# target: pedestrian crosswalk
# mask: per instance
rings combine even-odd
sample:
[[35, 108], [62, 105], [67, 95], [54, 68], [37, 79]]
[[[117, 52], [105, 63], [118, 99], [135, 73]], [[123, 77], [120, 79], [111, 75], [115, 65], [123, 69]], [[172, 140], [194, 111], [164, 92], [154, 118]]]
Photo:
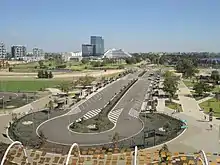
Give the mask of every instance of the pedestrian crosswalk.
[[83, 117], [86, 121], [87, 120], [97, 115], [101, 112], [101, 109], [94, 109], [96, 110], [92, 110], [86, 113]]
[[116, 124], [118, 119], [120, 115], [123, 110], [123, 108], [115, 110], [114, 110], [109, 113], [108, 117], [111, 122], [115, 124]]
[[136, 110], [132, 108], [131, 108], [129, 112], [129, 115], [133, 117], [138, 118], [139, 116], [139, 112]]

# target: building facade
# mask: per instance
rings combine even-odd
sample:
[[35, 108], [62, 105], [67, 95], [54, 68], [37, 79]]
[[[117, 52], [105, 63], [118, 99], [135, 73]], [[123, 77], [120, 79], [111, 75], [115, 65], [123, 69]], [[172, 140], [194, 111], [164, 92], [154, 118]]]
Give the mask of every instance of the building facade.
[[5, 44], [2, 42], [0, 44], [0, 59], [5, 59], [7, 56]]
[[68, 61], [81, 61], [82, 59], [82, 52], [66, 52], [62, 53], [62, 56], [61, 56], [63, 60], [67, 62]]
[[104, 55], [104, 39], [100, 36], [91, 36], [90, 40], [91, 38], [91, 45], [95, 46], [94, 47], [94, 54], [95, 56], [99, 56]]
[[94, 45], [88, 44], [82, 44], [82, 57], [87, 57], [95, 55], [94, 54], [94, 48], [95, 50]]
[[21, 45], [15, 45], [11, 47], [11, 52], [12, 58], [19, 59], [25, 56], [26, 56], [26, 47]]
[[44, 56], [44, 54], [43, 49], [37, 48], [33, 48], [33, 56], [36, 57], [40, 57]]

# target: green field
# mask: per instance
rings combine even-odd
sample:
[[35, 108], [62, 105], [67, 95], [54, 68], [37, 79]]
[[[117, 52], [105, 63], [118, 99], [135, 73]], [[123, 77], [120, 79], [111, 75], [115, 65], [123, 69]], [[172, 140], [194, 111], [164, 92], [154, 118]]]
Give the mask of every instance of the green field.
[[27, 92], [28, 91], [38, 91], [38, 90], [50, 87], [55, 87], [65, 81], [61, 80], [40, 80], [36, 79], [34, 80], [19, 80], [21, 81], [13, 80], [1, 80], [0, 83], [0, 91], [9, 91], [14, 92], [23, 91]]
[[209, 100], [199, 104], [199, 105], [203, 110], [204, 108], [204, 112], [207, 112], [205, 113], [209, 112], [209, 109], [212, 108], [215, 113], [214, 112], [214, 116], [219, 117], [220, 117], [220, 101], [219, 101], [215, 98], [211, 98], [213, 99], [209, 99]]

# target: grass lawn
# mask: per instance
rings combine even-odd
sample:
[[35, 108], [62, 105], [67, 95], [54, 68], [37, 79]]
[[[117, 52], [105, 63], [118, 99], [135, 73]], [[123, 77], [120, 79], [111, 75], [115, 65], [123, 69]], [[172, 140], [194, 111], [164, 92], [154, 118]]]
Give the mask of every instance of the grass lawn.
[[180, 112], [184, 111], [182, 110], [182, 106], [179, 104], [172, 102], [167, 101], [165, 102], [165, 106], [166, 106], [171, 109], [175, 110], [179, 110]]
[[41, 89], [42, 87], [42, 89], [50, 87], [55, 87], [65, 81], [63, 80], [44, 80], [35, 79], [31, 80], [19, 80], [21, 81], [13, 80], [1, 80], [0, 85], [0, 91], [5, 91], [18, 92], [20, 89], [21, 93], [22, 91], [26, 92], [31, 91], [37, 91]]
[[220, 117], [220, 101], [219, 101], [215, 98], [211, 98], [213, 99], [209, 99], [209, 100], [199, 104], [202, 109], [204, 109], [204, 112], [209, 112], [209, 109], [212, 108], [213, 109], [215, 113], [214, 112], [214, 116], [219, 117]]
[[189, 88], [193, 87], [194, 85], [195, 84], [191, 81], [183, 81], [185, 85]]

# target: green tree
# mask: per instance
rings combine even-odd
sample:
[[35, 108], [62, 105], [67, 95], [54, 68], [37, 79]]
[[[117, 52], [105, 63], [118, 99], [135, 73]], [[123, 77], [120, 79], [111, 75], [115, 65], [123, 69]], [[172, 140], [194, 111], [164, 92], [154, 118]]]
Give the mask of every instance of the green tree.
[[183, 60], [179, 60], [176, 65], [175, 67], [176, 71], [183, 74], [183, 77], [189, 78], [193, 78], [191, 77], [195, 76], [195, 74], [199, 72], [197, 68], [195, 66], [193, 62], [187, 59], [181, 59]]
[[162, 162], [166, 162], [170, 154], [168, 147], [165, 143], [159, 151], [159, 157], [160, 157]]
[[43, 60], [39, 60], [41, 61], [38, 61], [38, 63], [41, 69], [44, 68], [44, 64]]
[[61, 83], [60, 86], [61, 91], [62, 91], [66, 93], [68, 93], [70, 89], [70, 84], [69, 84], [65, 82]]
[[43, 76], [43, 78], [49, 78], [49, 75], [47, 70], [45, 70]]
[[87, 75], [83, 77], [81, 77], [79, 78], [78, 83], [79, 84], [83, 86], [83, 87], [91, 85], [91, 84], [95, 79], [95, 78], [91, 76], [87, 76]]
[[217, 70], [213, 70], [215, 71], [212, 71], [211, 75], [211, 79], [215, 81], [219, 81], [220, 79], [220, 75], [218, 71]]
[[39, 70], [38, 73], [38, 78], [44, 78], [44, 74], [43, 70]]
[[204, 82], [200, 81], [200, 82], [194, 84], [193, 90], [194, 89], [196, 94], [200, 96], [202, 96], [204, 93], [209, 92], [211, 91], [211, 87], [209, 86], [210, 85]]
[[48, 111], [50, 114], [51, 110], [55, 109], [54, 108], [53, 101], [51, 99], [48, 103]]
[[171, 100], [174, 96], [175, 96], [176, 92], [178, 89], [178, 82], [179, 78], [172, 73], [168, 71], [168, 73], [167, 71], [164, 75], [163, 90], [170, 95], [169, 96], [170, 102]]
[[51, 71], [50, 70], [48, 77], [49, 78], [53, 78], [53, 75]]

